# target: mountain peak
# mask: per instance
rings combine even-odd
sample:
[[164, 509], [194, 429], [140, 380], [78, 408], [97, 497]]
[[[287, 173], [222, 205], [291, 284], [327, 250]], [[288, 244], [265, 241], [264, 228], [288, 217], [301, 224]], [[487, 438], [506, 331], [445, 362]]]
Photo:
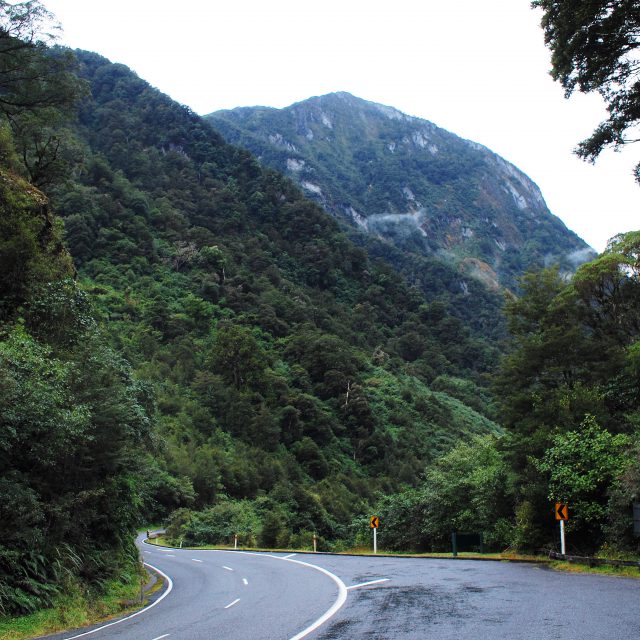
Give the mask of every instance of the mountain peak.
[[408, 115], [393, 107], [364, 99], [345, 91], [339, 91], [309, 98], [305, 100], [295, 103], [285, 109], [290, 109], [294, 110], [311, 106], [319, 106], [327, 108], [334, 107], [340, 109], [346, 107], [351, 110], [366, 111], [374, 113], [380, 113], [391, 119], [411, 121], [412, 120], [419, 120]]
[[493, 289], [503, 286], [515, 287], [518, 277], [526, 270], [556, 263], [569, 273], [576, 269], [575, 255], [593, 256], [586, 244], [550, 213], [538, 186], [516, 167], [482, 145], [461, 138], [424, 119], [408, 116], [395, 108], [359, 98], [345, 91], [313, 97], [282, 109], [253, 111], [245, 109], [211, 114], [208, 119], [231, 142], [248, 148], [271, 167], [286, 173], [333, 216], [408, 253], [444, 260], [459, 270], [463, 290], [465, 278], [473, 277]]

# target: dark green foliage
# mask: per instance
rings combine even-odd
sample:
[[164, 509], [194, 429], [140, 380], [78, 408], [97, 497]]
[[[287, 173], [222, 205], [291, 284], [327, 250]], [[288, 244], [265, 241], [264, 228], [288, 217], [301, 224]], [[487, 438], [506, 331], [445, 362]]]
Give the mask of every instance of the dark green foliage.
[[73, 105], [77, 97], [80, 84], [77, 76], [72, 73], [73, 57], [69, 51], [51, 51], [47, 46], [53, 38], [42, 30], [51, 27], [50, 21], [53, 17], [38, 0], [11, 3], [3, 0], [0, 4], [0, 113], [11, 118], [21, 118], [26, 113], [34, 113], [43, 108], [56, 107], [69, 107]]
[[49, 209], [48, 202], [41, 193], [15, 176], [5, 171], [0, 166], [0, 319], [5, 320], [12, 317], [18, 307], [26, 301], [32, 290], [42, 282], [46, 282], [67, 276], [72, 270], [71, 258], [61, 244], [61, 228], [55, 221]]
[[567, 531], [571, 538], [588, 539], [594, 546], [604, 541], [603, 525], [607, 522], [609, 492], [617, 478], [624, 475], [632, 461], [627, 452], [630, 442], [629, 437], [623, 434], [614, 435], [598, 426], [592, 416], [587, 416], [577, 430], [558, 434], [553, 439], [542, 460], [537, 463], [538, 469], [549, 476], [549, 501], [571, 504], [571, 518], [567, 525]]
[[[579, 144], [576, 152], [581, 157], [593, 162], [604, 149], [611, 146], [615, 149], [636, 141], [636, 135], [629, 135], [639, 121], [640, 82], [635, 52], [639, 45], [640, 9], [634, 0], [618, 0], [614, 2], [603, 0], [592, 0], [586, 3], [579, 0], [533, 0], [532, 6], [543, 9], [542, 26], [545, 32], [545, 41], [552, 53], [552, 75], [565, 89], [568, 97], [577, 89], [582, 93], [598, 92], [605, 101], [610, 116], [598, 126], [591, 136]], [[635, 167], [636, 180], [640, 180], [640, 164]]]
[[[154, 519], [182, 506], [207, 510], [248, 499], [255, 507], [260, 526], [251, 534], [256, 542], [306, 540], [314, 530], [327, 541], [346, 537], [346, 524], [374, 500], [374, 490], [389, 491], [417, 483], [424, 463], [469, 435], [499, 428], [444, 392], [430, 393], [425, 384], [440, 374], [474, 378], [479, 386], [495, 352], [473, 337], [464, 325], [448, 316], [446, 303], [428, 303], [418, 288], [409, 288], [392, 268], [373, 261], [341, 232], [337, 224], [281, 175], [262, 169], [250, 155], [227, 145], [201, 119], [154, 90], [121, 65], [112, 65], [94, 54], [79, 53], [80, 69], [91, 87], [92, 97], [84, 102], [72, 136], [83, 142], [84, 164], [73, 179], [50, 188], [56, 209], [64, 218], [68, 245], [97, 308], [95, 321], [109, 320], [105, 327], [113, 344], [152, 386], [158, 409], [158, 434], [163, 446], [156, 459], [130, 462], [137, 477], [134, 500]], [[66, 285], [41, 288], [25, 310], [28, 326], [56, 349], [68, 349], [76, 329], [55, 333], [65, 315], [55, 307]], [[224, 536], [193, 511], [192, 522], [176, 525], [182, 536], [217, 542]], [[387, 401], [392, 410], [384, 409], [383, 389], [369, 384], [373, 369], [391, 385], [416, 387], [410, 400]], [[119, 416], [121, 397], [104, 402], [105, 419], [126, 424], [127, 412]], [[81, 298], [66, 295], [72, 319], [90, 323]], [[146, 412], [154, 410], [145, 397]]]
[[[526, 527], [530, 539], [549, 540], [554, 536], [553, 521], [548, 515], [550, 501], [567, 492], [578, 510], [571, 544], [583, 550], [590, 550], [606, 540], [606, 531], [623, 530], [628, 541], [629, 519], [626, 528], [609, 500], [620, 500], [626, 495], [628, 512], [631, 500], [624, 477], [634, 477], [624, 464], [611, 461], [612, 447], [617, 449], [620, 460], [627, 459], [620, 448], [637, 431], [638, 401], [635, 355], [639, 335], [638, 232], [632, 232], [614, 238], [603, 255], [579, 268], [572, 283], [563, 282], [553, 270], [529, 275], [523, 281], [524, 296], [507, 304], [510, 328], [514, 336], [513, 351], [505, 359], [496, 381], [500, 412], [508, 434], [502, 445], [516, 474], [516, 500], [527, 507]], [[566, 457], [567, 465], [552, 469], [558, 457]], [[560, 479], [564, 469], [572, 469], [572, 480]]]
[[384, 525], [381, 531], [381, 543], [387, 548], [399, 550], [412, 549], [420, 551], [433, 550], [441, 551], [450, 549], [451, 533], [455, 531], [463, 533], [483, 533], [488, 547], [501, 550], [511, 541], [508, 535], [511, 512], [511, 499], [509, 495], [508, 468], [498, 450], [494, 439], [486, 436], [459, 445], [441, 457], [427, 470], [424, 480], [419, 489], [384, 498], [378, 506], [378, 512]]
[[[94, 583], [115, 569], [122, 550], [130, 547], [132, 530], [139, 516], [132, 462], [135, 450], [149, 432], [149, 420], [144, 404], [144, 391], [133, 381], [125, 364], [93, 334], [84, 331], [80, 340], [65, 344], [65, 354], [56, 356], [50, 347], [41, 345], [23, 329], [18, 326], [2, 336], [0, 344], [0, 422], [2, 437], [0, 444], [0, 480], [3, 486], [2, 546], [0, 555], [12, 561], [3, 565], [1, 609], [4, 613], [29, 611], [49, 603], [65, 571]], [[64, 544], [68, 550], [67, 556], [59, 558]], [[25, 586], [24, 580], [36, 581], [37, 589], [30, 582]]]
[[[444, 545], [451, 528], [482, 529], [495, 548], [517, 540], [504, 534], [506, 522], [517, 504], [522, 523], [517, 530], [533, 538], [542, 529], [525, 508], [549, 493], [529, 455], [542, 459], [557, 428], [569, 431], [588, 410], [612, 433], [638, 422], [635, 382], [639, 373], [634, 288], [615, 280], [615, 309], [624, 309], [624, 322], [613, 331], [610, 286], [616, 261], [628, 271], [638, 267], [630, 237], [611, 248], [611, 257], [594, 273], [585, 268], [570, 289], [553, 272], [525, 281], [523, 298], [508, 305], [517, 348], [506, 362], [500, 389], [511, 435], [495, 444], [501, 432], [486, 377], [496, 357], [496, 347], [478, 338], [479, 328], [492, 322], [486, 306], [472, 331], [461, 318], [474, 315], [474, 303], [456, 317], [450, 313], [453, 295], [437, 293], [458, 287], [456, 296], [492, 297], [472, 282], [463, 294], [450, 269], [424, 258], [425, 274], [417, 287], [347, 238], [333, 218], [305, 198], [296, 186], [261, 166], [248, 153], [229, 146], [203, 120], [161, 95], [121, 65], [112, 65], [95, 54], [78, 53], [79, 67], [91, 89], [69, 134], [83, 149], [83, 162], [69, 179], [47, 185], [52, 204], [65, 222], [66, 243], [76, 260], [79, 284], [45, 197], [11, 172], [16, 139], [6, 134], [0, 143], [3, 191], [0, 262], [13, 270], [2, 279], [2, 333], [0, 334], [0, 488], [6, 498], [1, 508], [0, 601], [7, 612], [25, 611], [46, 603], [67, 574], [92, 585], [131, 562], [131, 533], [142, 515], [154, 520], [169, 519], [168, 535], [177, 542], [229, 544], [236, 532], [243, 544], [308, 545], [314, 532], [327, 547], [346, 543], [364, 515], [378, 502], [388, 523], [388, 546], [434, 548]], [[617, 483], [619, 502], [633, 490], [635, 479]], [[595, 357], [594, 346], [615, 346], [606, 359]], [[408, 513], [416, 517], [406, 533]]]

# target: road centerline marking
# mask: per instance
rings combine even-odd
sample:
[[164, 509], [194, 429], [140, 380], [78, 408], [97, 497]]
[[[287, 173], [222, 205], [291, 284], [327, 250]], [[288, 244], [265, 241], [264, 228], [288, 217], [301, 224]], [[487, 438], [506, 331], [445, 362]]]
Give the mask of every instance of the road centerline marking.
[[223, 569], [224, 569], [228, 571], [234, 571], [234, 569], [230, 567], [226, 566], [223, 565]]
[[361, 583], [353, 585], [346, 587], [348, 591], [349, 590], [355, 589], [366, 586], [383, 583], [388, 581], [391, 579], [385, 578], [383, 579], [379, 579]]
[[201, 560], [192, 558], [191, 560], [198, 563], [202, 563], [203, 561]]
[[342, 580], [336, 575], [321, 566], [297, 560], [284, 558], [270, 554], [263, 554], [255, 552], [228, 550], [218, 550], [217, 553], [228, 553], [250, 555], [260, 557], [269, 557], [311, 568], [324, 574], [333, 580], [338, 588], [338, 596], [334, 603], [323, 615], [310, 625], [294, 636], [288, 640], [301, 640], [317, 629], [336, 614], [346, 602], [348, 594], [346, 586]]
[[247, 586], [248, 584], [248, 580], [245, 578], [242, 579], [244, 585]]
[[224, 609], [227, 609], [233, 606], [239, 602], [240, 600], [238, 597], [237, 599], [225, 606]]

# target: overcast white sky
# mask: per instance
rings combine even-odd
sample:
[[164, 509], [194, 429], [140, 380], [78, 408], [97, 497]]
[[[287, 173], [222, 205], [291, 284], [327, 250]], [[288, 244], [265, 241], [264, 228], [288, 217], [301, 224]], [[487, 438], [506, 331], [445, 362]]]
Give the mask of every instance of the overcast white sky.
[[529, 0], [321, 0], [180, 0], [42, 0], [63, 26], [62, 44], [98, 52], [113, 61], [124, 63], [153, 85], [200, 114], [238, 106], [261, 105], [283, 107], [309, 97], [335, 91], [347, 91], [361, 98], [393, 106], [488, 147], [519, 167], [539, 185], [551, 211], [600, 252], [610, 237], [619, 232], [640, 228], [639, 212], [640, 192], [630, 173], [640, 154], [640, 144], [619, 153], [607, 152], [593, 167], [576, 158], [571, 151], [606, 115], [600, 98], [578, 94], [565, 101], [562, 88], [549, 77], [550, 59], [539, 24], [540, 14], [529, 8]]

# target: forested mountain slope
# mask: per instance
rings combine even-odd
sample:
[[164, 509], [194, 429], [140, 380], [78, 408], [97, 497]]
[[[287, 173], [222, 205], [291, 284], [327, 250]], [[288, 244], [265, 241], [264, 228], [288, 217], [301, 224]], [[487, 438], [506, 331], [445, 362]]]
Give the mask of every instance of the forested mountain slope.
[[[354, 244], [336, 221], [285, 176], [262, 166], [250, 153], [227, 144], [207, 122], [157, 91], [125, 67], [81, 51], [75, 63], [67, 53], [0, 31], [0, 44], [28, 55], [6, 69], [25, 106], [13, 110], [0, 100], [0, 531], [0, 615], [15, 615], [50, 605], [60, 590], [100, 592], [108, 580], [123, 581], [138, 569], [132, 531], [144, 520], [169, 522], [169, 535], [190, 542], [229, 542], [235, 532], [244, 544], [308, 546], [315, 532], [324, 547], [361, 544], [374, 504], [386, 524], [381, 536], [387, 548], [443, 548], [453, 530], [485, 532], [492, 547], [534, 548], [553, 539], [547, 503], [570, 496], [576, 507], [575, 540], [588, 549], [616, 539], [634, 545], [626, 510], [638, 489], [638, 233], [618, 237], [599, 259], [580, 268], [570, 284], [556, 268], [527, 276], [506, 309], [514, 344], [494, 380], [495, 403], [487, 380], [499, 359], [495, 344], [479, 337], [482, 324], [497, 324], [495, 299], [473, 278], [465, 291], [452, 267], [429, 255], [403, 262], [403, 276], [375, 255], [403, 251], [385, 243]], [[424, 265], [423, 280], [406, 283], [416, 264]], [[466, 314], [480, 318], [474, 327], [460, 320]], [[506, 432], [494, 421], [499, 410]]]
[[[456, 269], [461, 286], [467, 288], [470, 277], [478, 279], [491, 289], [515, 286], [517, 278], [529, 269], [556, 264], [570, 272], [596, 254], [548, 210], [538, 187], [519, 169], [479, 144], [460, 138], [428, 121], [406, 115], [393, 108], [360, 99], [343, 92], [311, 98], [282, 109], [247, 107], [213, 113], [206, 117], [231, 142], [252, 150], [265, 165], [286, 173], [330, 213], [373, 236], [384, 239], [412, 256], [436, 256]], [[415, 276], [420, 271], [419, 264], [408, 270]]]
[[339, 230], [337, 223], [287, 179], [261, 166], [249, 153], [228, 145], [206, 122], [152, 88], [122, 65], [114, 65], [94, 54], [79, 53], [80, 73], [90, 84], [92, 97], [83, 103], [73, 137], [82, 150], [82, 162], [75, 166], [74, 179], [51, 190], [55, 211], [64, 218], [67, 244], [84, 283], [96, 300], [113, 342], [143, 378], [155, 384], [163, 456], [149, 461], [149, 509], [160, 514], [180, 505], [206, 506], [227, 498], [255, 500], [277, 507], [282, 530], [295, 533], [315, 527], [322, 536], [333, 539], [375, 493], [415, 482], [426, 462], [471, 433], [496, 432], [489, 397], [476, 386], [495, 361], [495, 351], [451, 315], [445, 302], [426, 299], [383, 263], [375, 264]]

